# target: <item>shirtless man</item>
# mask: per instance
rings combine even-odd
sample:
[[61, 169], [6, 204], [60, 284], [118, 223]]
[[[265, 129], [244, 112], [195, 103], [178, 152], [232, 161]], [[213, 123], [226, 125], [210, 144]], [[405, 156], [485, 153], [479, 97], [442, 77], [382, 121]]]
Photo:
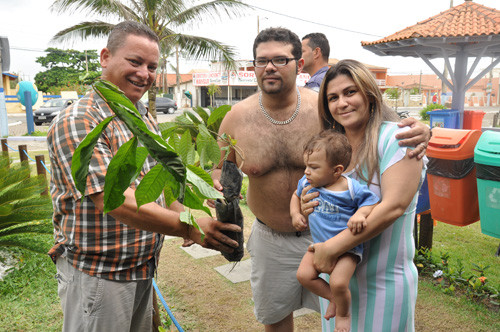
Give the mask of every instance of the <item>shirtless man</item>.
[[[302, 153], [304, 144], [315, 134], [320, 131], [318, 115], [318, 95], [315, 91], [305, 88], [296, 88], [296, 78], [303, 68], [302, 45], [297, 35], [287, 29], [279, 28], [270, 28], [260, 32], [254, 42], [253, 49], [255, 72], [261, 92], [251, 96], [235, 105], [225, 117], [220, 127], [220, 134], [225, 133], [237, 140], [237, 144], [243, 152], [244, 161], [242, 170], [249, 178], [247, 201], [251, 210], [256, 217], [247, 245], [252, 261], [251, 284], [255, 306], [254, 311], [258, 321], [265, 325], [265, 331], [293, 331], [293, 311], [305, 307], [319, 311], [319, 302], [317, 297], [302, 287], [296, 278], [296, 272], [302, 258], [312, 240], [309, 231], [295, 232], [289, 210], [289, 203], [298, 181], [302, 177], [305, 167]], [[212, 173], [215, 188], [222, 190], [219, 180], [220, 176], [220, 168]], [[241, 166], [242, 159], [233, 152], [227, 158]], [[409, 137], [428, 132], [428, 129], [412, 130]], [[423, 141], [422, 136], [418, 138], [410, 141]], [[416, 153], [423, 152], [421, 148], [415, 149]]]

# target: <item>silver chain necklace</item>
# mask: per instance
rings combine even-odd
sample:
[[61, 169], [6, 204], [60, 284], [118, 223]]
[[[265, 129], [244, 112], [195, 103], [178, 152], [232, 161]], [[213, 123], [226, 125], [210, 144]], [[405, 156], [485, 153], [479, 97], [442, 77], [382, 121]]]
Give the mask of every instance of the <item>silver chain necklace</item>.
[[284, 121], [278, 121], [274, 119], [268, 114], [263, 105], [262, 100], [262, 92], [260, 92], [259, 97], [259, 102], [260, 108], [265, 117], [273, 124], [278, 125], [285, 125], [293, 121], [297, 115], [298, 115], [301, 103], [301, 96], [298, 87], [297, 88], [297, 104], [295, 112], [294, 112], [290, 118]]

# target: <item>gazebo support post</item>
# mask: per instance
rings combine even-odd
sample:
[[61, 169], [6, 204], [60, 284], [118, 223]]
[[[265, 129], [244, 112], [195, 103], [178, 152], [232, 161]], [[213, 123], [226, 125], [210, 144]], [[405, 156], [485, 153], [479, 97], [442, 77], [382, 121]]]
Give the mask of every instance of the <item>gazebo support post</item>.
[[459, 128], [463, 128], [464, 101], [465, 97], [465, 89], [467, 70], [467, 64], [468, 58], [466, 53], [462, 50], [458, 52], [455, 63], [455, 67], [453, 83], [453, 93], [452, 104], [451, 108], [454, 110], [458, 110], [460, 114], [459, 123]]

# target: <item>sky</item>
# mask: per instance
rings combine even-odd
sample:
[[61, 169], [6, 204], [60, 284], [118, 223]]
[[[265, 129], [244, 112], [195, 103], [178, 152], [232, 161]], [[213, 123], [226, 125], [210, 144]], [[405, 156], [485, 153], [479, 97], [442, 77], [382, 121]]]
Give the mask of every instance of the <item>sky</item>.
[[[223, 17], [203, 20], [178, 32], [212, 38], [235, 48], [239, 59], [251, 60], [253, 41], [258, 31], [270, 27], [285, 27], [296, 33], [301, 38], [309, 32], [323, 32], [329, 40], [331, 48], [330, 58], [352, 58], [371, 65], [386, 67], [390, 75], [422, 74], [433, 74], [432, 70], [419, 58], [379, 56], [361, 47], [361, 41], [374, 41], [380, 39], [449, 9], [451, 1], [456, 6], [465, 0], [421, 0], [417, 1], [393, 0], [265, 0], [242, 0], [246, 3], [255, 6], [236, 18]], [[35, 74], [45, 69], [35, 62], [36, 58], [45, 55], [44, 50], [49, 47], [65, 49], [69, 48], [78, 50], [93, 49], [100, 51], [105, 45], [105, 39], [86, 41], [79, 40], [64, 44], [54, 44], [49, 41], [60, 30], [84, 21], [97, 19], [78, 12], [59, 15], [50, 11], [52, 0], [0, 0], [0, 36], [7, 36], [10, 44], [11, 63], [10, 72], [19, 74], [21, 79], [33, 81]], [[184, 59], [179, 67], [182, 74], [192, 69], [209, 68], [209, 62]], [[477, 3], [500, 10], [500, 0], [475, 0]], [[485, 58], [478, 66], [478, 70], [485, 67], [491, 62], [491, 58]], [[443, 60], [437, 59], [432, 61], [437, 68], [443, 68]], [[469, 65], [474, 61], [470, 58]]]

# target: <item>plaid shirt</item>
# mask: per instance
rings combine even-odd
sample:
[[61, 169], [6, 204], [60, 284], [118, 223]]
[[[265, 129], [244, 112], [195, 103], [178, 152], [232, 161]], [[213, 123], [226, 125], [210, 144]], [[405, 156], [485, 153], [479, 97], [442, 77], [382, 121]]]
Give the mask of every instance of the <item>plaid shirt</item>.
[[[60, 113], [54, 120], [49, 130], [47, 139], [52, 169], [50, 187], [54, 210], [53, 220], [55, 244], [48, 253], [54, 261], [60, 255], [64, 257], [76, 268], [90, 275], [113, 280], [140, 280], [152, 278], [163, 241], [163, 236], [159, 234], [140, 230], [129, 226], [98, 210], [88, 195], [103, 192], [106, 172], [110, 161], [121, 146], [132, 138], [132, 134], [121, 120], [116, 117], [108, 125], [96, 144], [89, 168], [85, 197], [77, 190], [71, 174], [71, 162], [74, 151], [87, 134], [106, 118], [115, 115], [107, 104], [95, 92], [91, 92]], [[144, 121], [151, 131], [158, 133], [158, 128], [154, 120], [141, 103], [138, 103]], [[135, 189], [145, 174], [157, 163], [149, 155], [140, 174], [131, 187]], [[165, 204], [163, 195], [156, 202], [164, 208]]]

